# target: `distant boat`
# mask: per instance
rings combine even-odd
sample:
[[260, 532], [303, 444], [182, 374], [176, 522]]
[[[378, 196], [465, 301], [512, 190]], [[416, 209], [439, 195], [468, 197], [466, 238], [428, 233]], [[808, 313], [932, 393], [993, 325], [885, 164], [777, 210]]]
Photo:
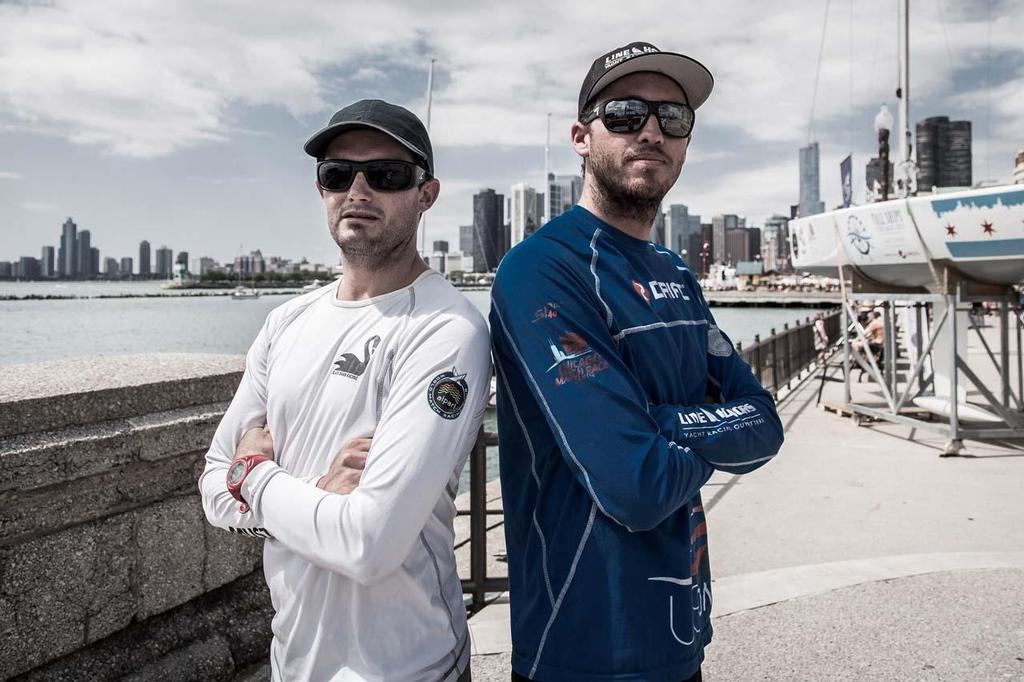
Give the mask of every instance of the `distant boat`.
[[300, 289], [303, 291], [312, 291], [320, 288], [323, 284], [320, 279], [315, 279], [310, 283], [305, 285]]
[[236, 300], [259, 298], [259, 292], [253, 287], [237, 286], [232, 294], [232, 298]]
[[[236, 263], [237, 285], [232, 294], [233, 300], [254, 299], [259, 298], [259, 294], [255, 287], [255, 273], [252, 273], [253, 277], [250, 288], [244, 287], [241, 283], [241, 271], [237, 258]], [[243, 253], [243, 248], [240, 244], [239, 250], [239, 254]]]

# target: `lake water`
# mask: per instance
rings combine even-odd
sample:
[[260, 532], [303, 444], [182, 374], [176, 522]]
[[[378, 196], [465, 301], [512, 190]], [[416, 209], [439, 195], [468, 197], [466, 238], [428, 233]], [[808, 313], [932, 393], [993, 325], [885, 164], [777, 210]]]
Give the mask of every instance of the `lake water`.
[[[41, 282], [15, 283], [0, 283], [0, 296], [135, 296], [131, 298], [95, 298], [32, 300], [0, 300], [0, 364], [11, 364], [96, 355], [111, 355], [148, 352], [190, 352], [244, 354], [270, 310], [299, 293], [294, 290], [278, 295], [263, 295], [257, 299], [237, 300], [221, 295], [189, 295], [214, 293], [207, 291], [162, 290], [159, 282], [115, 283], [96, 282], [52, 283]], [[805, 309], [720, 307], [713, 309], [718, 323], [734, 340], [749, 344], [757, 334], [765, 335], [770, 329], [813, 315], [816, 311]], [[464, 293], [486, 317], [489, 307], [489, 291], [468, 291]]]
[[[257, 299], [235, 300], [215, 292], [162, 290], [159, 282], [121, 283], [90, 282], [60, 283], [0, 283], [0, 296], [80, 296], [92, 298], [36, 300], [0, 300], [0, 365], [89, 356], [152, 352], [188, 352], [244, 354], [271, 310], [301, 292], [290, 290], [280, 295], [262, 295]], [[768, 329], [812, 315], [817, 311], [801, 309], [719, 307], [714, 309], [717, 322], [736, 341], [751, 342], [755, 334], [767, 334]], [[490, 291], [467, 291], [463, 293], [486, 316], [489, 309]], [[497, 447], [488, 448], [487, 480], [498, 477]], [[484, 428], [496, 430], [495, 410], [488, 410]], [[468, 490], [468, 466], [460, 482], [460, 491]], [[96, 298], [102, 296], [132, 296], [128, 298]]]

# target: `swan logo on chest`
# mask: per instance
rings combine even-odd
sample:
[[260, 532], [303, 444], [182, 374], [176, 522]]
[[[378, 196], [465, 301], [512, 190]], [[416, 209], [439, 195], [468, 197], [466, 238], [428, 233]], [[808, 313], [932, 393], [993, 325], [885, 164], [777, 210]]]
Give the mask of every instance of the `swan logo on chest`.
[[331, 374], [345, 376], [354, 379], [358, 379], [365, 371], [371, 357], [380, 343], [380, 337], [375, 335], [366, 340], [363, 349], [363, 355], [362, 360], [350, 352], [344, 353], [339, 359], [334, 362], [334, 368]]

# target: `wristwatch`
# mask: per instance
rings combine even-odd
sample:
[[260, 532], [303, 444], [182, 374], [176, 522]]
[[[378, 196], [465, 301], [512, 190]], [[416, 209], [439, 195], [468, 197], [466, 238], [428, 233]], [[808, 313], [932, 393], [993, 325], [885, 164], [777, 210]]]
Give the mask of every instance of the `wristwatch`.
[[240, 456], [234, 460], [227, 470], [227, 489], [232, 496], [240, 502], [239, 513], [246, 513], [251, 509], [242, 496], [241, 491], [242, 486], [247, 476], [255, 467], [264, 462], [273, 460], [261, 454], [248, 454]]

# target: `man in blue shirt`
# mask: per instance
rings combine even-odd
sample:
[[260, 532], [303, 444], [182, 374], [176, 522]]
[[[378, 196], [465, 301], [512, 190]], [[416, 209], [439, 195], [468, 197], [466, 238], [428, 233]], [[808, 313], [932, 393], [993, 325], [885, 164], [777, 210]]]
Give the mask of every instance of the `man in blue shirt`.
[[746, 474], [770, 460], [782, 445], [782, 427], [771, 398], [716, 324], [692, 272], [680, 256], [647, 239], [660, 202], [679, 176], [693, 127], [695, 110], [708, 98], [714, 81], [706, 68], [692, 58], [660, 51], [648, 43], [633, 43], [596, 59], [582, 86], [571, 142], [584, 161], [584, 187], [580, 203], [507, 253], [494, 283], [491, 322], [498, 386], [501, 471], [508, 556], [514, 680], [569, 681], [622, 680], [660, 682], [699, 680], [704, 647], [710, 640], [711, 583], [705, 519], [699, 490], [715, 470]]

